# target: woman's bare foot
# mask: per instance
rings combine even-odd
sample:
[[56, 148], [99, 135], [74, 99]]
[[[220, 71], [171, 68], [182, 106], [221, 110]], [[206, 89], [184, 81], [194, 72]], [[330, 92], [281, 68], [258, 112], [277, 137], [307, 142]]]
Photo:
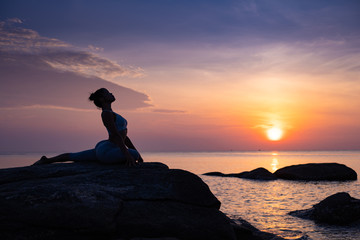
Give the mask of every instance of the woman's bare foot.
[[42, 156], [40, 160], [39, 160], [33, 164], [32, 163], [33, 166], [36, 165], [48, 164], [49, 162], [47, 157], [46, 156]]

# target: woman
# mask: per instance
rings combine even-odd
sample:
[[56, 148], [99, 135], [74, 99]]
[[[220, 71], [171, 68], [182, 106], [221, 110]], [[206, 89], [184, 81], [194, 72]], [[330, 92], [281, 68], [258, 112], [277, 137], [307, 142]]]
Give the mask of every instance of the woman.
[[98, 143], [95, 148], [76, 153], [66, 153], [50, 158], [44, 156], [32, 165], [47, 164], [56, 162], [75, 161], [73, 162], [92, 161], [97, 161], [103, 163], [124, 163], [129, 166], [133, 166], [137, 163], [141, 163], [144, 161], [136, 149], [127, 135], [127, 120], [120, 115], [112, 111], [111, 104], [115, 101], [115, 97], [106, 88], [101, 88], [90, 95], [89, 100], [93, 101], [96, 106], [102, 109], [101, 119], [108, 132], [109, 136], [108, 140], [104, 140]]

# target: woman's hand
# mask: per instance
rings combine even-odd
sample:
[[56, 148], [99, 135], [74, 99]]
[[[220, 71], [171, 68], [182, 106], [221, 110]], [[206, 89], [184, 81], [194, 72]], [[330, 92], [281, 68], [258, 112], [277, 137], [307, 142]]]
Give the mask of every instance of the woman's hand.
[[136, 165], [136, 161], [135, 160], [129, 152], [128, 152], [125, 157], [126, 157], [126, 163], [125, 161], [126, 166], [134, 166]]
[[140, 155], [138, 161], [139, 165], [140, 164], [144, 162], [140, 154], [138, 155]]

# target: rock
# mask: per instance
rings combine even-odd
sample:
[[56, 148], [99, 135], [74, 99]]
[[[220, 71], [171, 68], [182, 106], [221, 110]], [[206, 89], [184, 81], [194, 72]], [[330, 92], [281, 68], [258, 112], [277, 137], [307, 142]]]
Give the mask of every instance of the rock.
[[262, 180], [275, 180], [276, 178], [273, 174], [266, 169], [264, 168], [258, 168], [248, 172], [244, 172], [240, 173], [237, 177], [249, 179]]
[[205, 173], [204, 175], [212, 176], [231, 177], [235, 177], [248, 179], [261, 180], [274, 180], [278, 179], [295, 180], [320, 181], [336, 181], [357, 180], [357, 173], [352, 169], [342, 164], [334, 163], [311, 163], [309, 164], [304, 164], [289, 166], [282, 168], [278, 170], [273, 174], [264, 168], [259, 168], [249, 171], [238, 173], [225, 174], [220, 172], [213, 172]]
[[213, 172], [205, 173], [204, 175], [212, 176], [231, 177], [235, 177], [248, 179], [259, 180], [275, 180], [276, 178], [273, 174], [266, 169], [264, 168], [258, 168], [251, 171], [248, 171], [240, 173], [225, 174], [220, 172]]
[[357, 173], [352, 169], [342, 164], [334, 163], [311, 163], [307, 164], [295, 165], [282, 168], [276, 171], [274, 174], [277, 178], [289, 180], [297, 180], [318, 181], [336, 181], [357, 180]]
[[352, 197], [347, 193], [341, 192], [330, 196], [323, 200], [317, 204], [313, 205], [311, 209], [301, 210], [294, 211], [289, 213], [290, 215], [302, 218], [314, 220], [320, 222], [331, 224], [340, 225], [344, 225], [360, 220], [360, 200]]
[[229, 175], [227, 174], [226, 174], [219, 172], [208, 172], [210, 173], [206, 173], [202, 175], [215, 176], [219, 176], [224, 177]]
[[187, 171], [170, 169], [164, 164], [147, 163], [134, 167], [126, 167], [118, 165], [100, 165], [93, 163], [64, 163], [60, 164], [41, 165], [0, 170], [0, 231], [1, 239], [135, 239], [235, 239], [233, 226], [225, 215], [219, 211], [220, 203], [207, 186], [199, 177]]
[[237, 239], [256, 240], [286, 240], [283, 238], [279, 237], [274, 234], [261, 231], [254, 227], [248, 222], [245, 220], [241, 218], [240, 218], [236, 220], [231, 220], [234, 225], [234, 229]]

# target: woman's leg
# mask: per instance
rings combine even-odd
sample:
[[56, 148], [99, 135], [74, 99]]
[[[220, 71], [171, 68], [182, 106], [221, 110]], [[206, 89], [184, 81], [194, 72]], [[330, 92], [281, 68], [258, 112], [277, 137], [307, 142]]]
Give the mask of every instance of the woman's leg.
[[109, 140], [105, 140], [98, 143], [95, 148], [96, 154], [97, 159], [102, 163], [108, 164], [125, 163], [126, 160], [124, 155], [116, 144], [109, 141]]
[[46, 156], [42, 156], [41, 159], [34, 163], [33, 165], [50, 164], [56, 162], [62, 162], [71, 161], [70, 158], [70, 153], [65, 153], [54, 157], [48, 158]]
[[[96, 145], [95, 149], [97, 158], [101, 163], [108, 164], [125, 164], [126, 162], [126, 158], [124, 154], [121, 150], [116, 144], [107, 140], [101, 142]], [[140, 154], [134, 149], [129, 148], [128, 150], [129, 152], [138, 163], [140, 156]]]
[[97, 160], [95, 149], [91, 149], [87, 150], [75, 153], [70, 153], [69, 156], [70, 161], [77, 162], [96, 162]]
[[46, 156], [42, 156], [41, 159], [34, 163], [33, 165], [49, 164], [57, 162], [61, 162], [72, 161], [74, 162], [97, 161], [95, 150], [96, 149], [90, 149], [88, 150], [87, 150], [75, 153], [65, 153], [54, 157], [48, 158]]

